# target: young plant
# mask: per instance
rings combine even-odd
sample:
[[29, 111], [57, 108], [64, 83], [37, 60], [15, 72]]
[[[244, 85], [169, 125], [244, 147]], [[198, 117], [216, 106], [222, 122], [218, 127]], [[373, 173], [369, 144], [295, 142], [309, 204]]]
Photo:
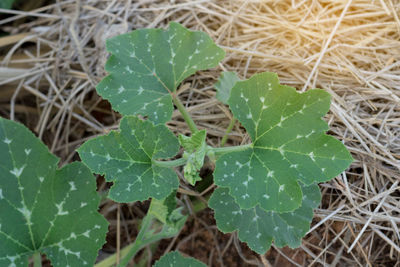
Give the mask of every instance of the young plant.
[[[322, 90], [314, 89], [301, 94], [291, 87], [280, 84], [276, 74], [264, 72], [242, 81], [233, 73], [223, 73], [216, 86], [218, 99], [232, 110], [233, 118], [221, 142], [222, 146], [237, 121], [245, 128], [251, 139], [250, 143], [238, 146], [222, 147], [212, 147], [206, 144], [206, 129], [199, 130], [177, 95], [176, 90], [182, 81], [197, 71], [215, 67], [223, 58], [225, 53], [205, 33], [189, 31], [178, 23], [170, 23], [168, 29], [141, 29], [109, 39], [106, 46], [111, 55], [105, 67], [109, 74], [96, 88], [100, 95], [109, 100], [113, 108], [122, 114], [120, 129], [87, 141], [78, 150], [83, 163], [73, 163], [57, 170], [58, 159], [28, 130], [20, 124], [0, 118], [0, 212], [8, 216], [0, 216], [0, 266], [26, 266], [30, 256], [34, 255], [34, 267], [41, 265], [40, 253], [46, 254], [54, 266], [84, 266], [93, 264], [98, 250], [104, 242], [107, 226], [105, 219], [96, 211], [99, 203], [92, 172], [103, 175], [107, 181], [113, 182], [108, 197], [117, 202], [131, 202], [152, 199], [148, 213], [143, 220], [136, 241], [122, 250], [120, 266], [126, 266], [139, 250], [152, 243], [178, 234], [186, 220], [176, 202], [176, 192], [179, 186], [179, 180], [174, 168], [183, 166], [184, 177], [189, 184], [194, 185], [202, 179], [199, 174], [206, 157], [215, 162], [214, 181], [216, 187], [209, 200], [209, 205], [214, 211], [218, 228], [225, 233], [237, 231], [240, 240], [247, 243], [251, 249], [260, 254], [265, 253], [271, 245], [297, 247], [308, 230], [313, 216], [313, 209], [318, 206], [321, 198], [317, 183], [327, 181], [347, 168], [352, 161], [352, 157], [341, 142], [324, 133], [330, 128], [321, 118], [329, 110], [330, 95]], [[181, 113], [192, 133], [191, 137], [180, 135], [178, 139], [164, 124], [171, 119], [174, 104]], [[178, 252], [172, 252], [160, 259], [155, 266], [204, 266], [200, 262], [182, 257]], [[114, 256], [95, 265], [97, 267], [113, 266]], [[184, 151], [181, 157], [176, 159], [180, 146]]]
[[28, 266], [28, 260], [33, 254], [35, 267], [41, 266], [41, 254], [46, 254], [54, 266], [93, 266], [98, 250], [104, 245], [108, 223], [97, 211], [100, 199], [96, 192], [96, 187], [93, 175], [85, 165], [79, 162], [69, 164], [58, 170], [57, 166], [59, 159], [50, 153], [45, 145], [27, 129], [18, 123], [4, 119], [0, 117], [0, 243], [0, 266]]
[[[216, 85], [218, 98], [231, 109], [234, 117], [226, 133], [230, 133], [237, 119], [251, 137], [251, 143], [232, 147], [211, 147], [206, 144], [206, 129], [199, 130], [177, 96], [176, 89], [183, 80], [197, 71], [215, 67], [225, 54], [205, 33], [189, 31], [179, 24], [172, 22], [167, 29], [141, 29], [109, 39], [106, 46], [111, 55], [105, 67], [110, 74], [102, 80], [96, 89], [100, 95], [109, 100], [113, 108], [123, 115], [119, 131], [112, 131], [107, 135], [94, 138], [81, 146], [78, 150], [82, 160], [94, 173], [105, 175], [106, 180], [114, 182], [109, 195], [113, 200], [120, 202], [142, 201], [151, 198], [155, 201], [161, 201], [179, 188], [179, 181], [173, 167], [184, 166], [184, 177], [192, 186], [201, 179], [199, 172], [206, 156], [215, 161], [214, 182], [218, 187], [211, 196], [209, 206], [214, 209], [218, 228], [224, 232], [238, 231], [240, 240], [247, 243], [251, 249], [261, 254], [265, 253], [273, 241], [280, 247], [284, 246], [297, 247], [308, 229], [313, 216], [313, 209], [317, 207], [321, 199], [317, 183], [327, 181], [347, 168], [352, 161], [352, 157], [341, 142], [324, 133], [330, 128], [321, 118], [329, 110], [330, 96], [324, 90], [315, 89], [299, 94], [294, 88], [280, 84], [276, 74], [266, 72], [257, 74], [241, 82], [235, 73], [225, 73]], [[179, 135], [179, 140], [165, 125], [171, 118], [174, 103], [193, 133], [191, 137]], [[175, 159], [180, 144], [183, 149], [183, 157]]]

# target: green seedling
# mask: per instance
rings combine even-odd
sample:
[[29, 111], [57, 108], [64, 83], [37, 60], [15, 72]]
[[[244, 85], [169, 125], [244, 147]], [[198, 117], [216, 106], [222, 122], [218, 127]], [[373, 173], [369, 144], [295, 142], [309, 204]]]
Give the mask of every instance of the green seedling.
[[[113, 108], [123, 115], [119, 129], [87, 141], [77, 150], [83, 162], [94, 173], [104, 175], [106, 180], [113, 183], [108, 195], [112, 200], [123, 203], [152, 199], [149, 211], [143, 220], [137, 239], [126, 250], [119, 266], [126, 266], [139, 250], [153, 242], [177, 235], [187, 220], [174, 200], [180, 182], [175, 168], [183, 167], [184, 179], [192, 186], [202, 179], [199, 174], [206, 157], [215, 162], [214, 183], [217, 187], [210, 197], [209, 205], [214, 211], [218, 228], [223, 232], [238, 232], [239, 239], [260, 255], [265, 253], [271, 245], [297, 247], [309, 229], [313, 214], [321, 199], [318, 183], [328, 181], [346, 169], [353, 159], [342, 143], [325, 133], [330, 129], [322, 117], [329, 111], [330, 95], [323, 90], [315, 89], [299, 94], [294, 88], [280, 84], [276, 74], [268, 72], [258, 73], [246, 80], [240, 80], [234, 72], [223, 73], [216, 85], [218, 99], [232, 110], [232, 120], [219, 147], [208, 146], [206, 142], [206, 129], [199, 130], [177, 95], [177, 89], [183, 80], [196, 72], [217, 66], [226, 54], [205, 33], [189, 30], [172, 21], [167, 29], [141, 29], [109, 39], [106, 47], [111, 54], [105, 69], [110, 73], [97, 86], [98, 93], [110, 102]], [[81, 266], [93, 263], [98, 249], [104, 241], [105, 221], [96, 211], [98, 198], [94, 191], [94, 180], [88, 169], [78, 162], [56, 170], [57, 161], [37, 139], [20, 125], [3, 119], [0, 122], [0, 160], [0, 208], [13, 216], [0, 218], [0, 266], [7, 264], [21, 265], [33, 253], [46, 253], [55, 266]], [[171, 118], [175, 104], [192, 133], [189, 137], [180, 134], [178, 139], [165, 125]], [[240, 123], [246, 130], [251, 142], [238, 146], [223, 147], [233, 126]], [[202, 266], [200, 262], [182, 257], [178, 252], [166, 254], [155, 266]], [[95, 266], [112, 266], [108, 259]], [[78, 215], [85, 219], [80, 225], [75, 219]], [[182, 157], [178, 153], [181, 146], [183, 150]]]
[[[208, 154], [215, 160], [214, 183], [219, 187], [212, 195], [209, 205], [215, 212], [218, 227], [224, 232], [238, 231], [240, 240], [247, 242], [250, 248], [259, 253], [264, 253], [274, 241], [277, 246], [297, 247], [309, 227], [313, 214], [320, 201], [320, 195], [316, 183], [328, 181], [347, 168], [352, 161], [352, 157], [343, 144], [331, 136], [324, 134], [330, 127], [321, 117], [329, 111], [330, 95], [323, 90], [315, 89], [299, 94], [294, 88], [280, 84], [276, 74], [267, 72], [256, 74], [246, 80], [240, 80], [234, 72], [224, 72], [216, 84], [217, 98], [223, 103], [228, 105], [233, 114], [231, 129], [236, 120], [245, 128], [252, 142], [241, 146], [211, 147], [205, 144], [207, 129], [199, 130], [176, 94], [176, 89], [183, 80], [196, 71], [216, 66], [225, 54], [205, 33], [189, 31], [177, 23], [171, 23], [167, 29], [143, 29], [109, 39], [107, 46], [111, 56], [105, 68], [110, 73], [97, 87], [98, 92], [110, 101], [114, 109], [125, 115], [121, 122], [120, 131], [114, 131], [106, 136], [94, 138], [83, 145], [79, 150], [82, 160], [96, 173], [104, 174], [109, 181], [115, 181], [109, 197], [117, 201], [133, 201], [151, 198], [163, 199], [180, 185], [172, 167], [184, 166], [184, 177], [192, 186], [201, 179], [198, 174]], [[171, 118], [172, 102], [176, 105], [192, 132], [192, 137], [179, 136], [179, 143], [164, 124]], [[183, 149], [182, 157], [174, 160], [180, 144]]]

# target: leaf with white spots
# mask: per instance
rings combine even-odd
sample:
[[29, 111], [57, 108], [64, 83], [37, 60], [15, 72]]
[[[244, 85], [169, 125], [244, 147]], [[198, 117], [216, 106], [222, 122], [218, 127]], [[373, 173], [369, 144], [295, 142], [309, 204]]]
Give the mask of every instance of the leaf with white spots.
[[320, 118], [329, 110], [330, 102], [330, 95], [322, 90], [314, 89], [301, 94], [291, 87], [280, 85], [276, 74], [264, 72], [256, 75], [245, 81], [239, 81], [232, 89], [228, 103], [234, 115], [246, 129], [253, 143], [241, 151], [225, 154], [217, 159], [215, 173], [215, 183], [222, 187], [228, 187], [232, 196], [241, 208], [251, 208], [259, 205], [263, 210], [283, 212], [291, 211], [299, 207], [301, 203], [302, 193], [298, 181], [308, 184], [326, 181], [334, 177], [347, 168], [353, 159], [343, 144], [331, 136], [324, 134], [329, 128], [327, 123]]
[[179, 252], [175, 251], [168, 253], [160, 258], [159, 260], [155, 262], [154, 267], [205, 267], [207, 266], [203, 263], [193, 258], [187, 257], [183, 257]]
[[105, 67], [109, 75], [102, 80], [97, 87], [98, 93], [104, 98], [110, 101], [113, 109], [124, 115], [139, 115], [146, 116], [156, 123], [162, 123], [171, 119], [173, 107], [172, 102], [172, 95], [183, 80], [198, 71], [215, 67], [224, 56], [225, 52], [217, 46], [205, 32], [191, 31], [172, 21], [167, 30], [159, 29], [141, 29], [109, 39], [107, 43], [107, 49], [111, 54]]
[[272, 211], [266, 211], [258, 206], [248, 209], [241, 209], [232, 196], [229, 195], [229, 190], [225, 188], [217, 188], [213, 194], [209, 201], [209, 206], [213, 209], [218, 228], [225, 233], [238, 231], [238, 237], [242, 242], [246, 242], [251, 249], [260, 254], [264, 254], [270, 247], [273, 240], [276, 246], [281, 247], [288, 246], [292, 248], [300, 247], [302, 237], [309, 231], [311, 221], [313, 217], [313, 210], [318, 207], [321, 199], [319, 188], [317, 185], [301, 186], [304, 194], [300, 207], [292, 212], [280, 213]]
[[106, 180], [114, 183], [109, 192], [109, 198], [119, 202], [129, 202], [146, 200], [151, 197], [159, 199], [165, 198], [174, 190], [178, 189], [179, 181], [177, 175], [171, 168], [161, 167], [155, 164], [154, 160], [169, 158], [175, 156], [179, 148], [179, 144], [177, 139], [169, 129], [163, 124], [154, 125], [151, 121], [143, 121], [134, 116], [126, 116], [121, 120], [120, 127], [120, 131], [111, 131], [109, 134], [91, 139], [82, 145], [78, 150], [80, 156], [83, 162], [95, 173], [105, 175]]
[[0, 214], [0, 266], [28, 266], [28, 258], [36, 252], [46, 254], [54, 266], [93, 266], [99, 250], [104, 243], [107, 230], [107, 221], [97, 212], [99, 201], [99, 197], [96, 191], [95, 179], [89, 169], [80, 162], [69, 164], [57, 170], [58, 159], [48, 151], [47, 147], [27, 129], [19, 123], [0, 118]]
[[216, 98], [220, 101], [225, 104], [228, 104], [228, 100], [230, 96], [231, 90], [238, 80], [239, 82], [240, 80], [241, 79], [237, 76], [236, 72], [222, 72], [219, 79], [215, 84], [215, 87], [217, 91]]
[[187, 159], [186, 165], [184, 167], [184, 178], [192, 185], [201, 180], [199, 173], [204, 163], [204, 159], [206, 154], [206, 130], [201, 130], [194, 133], [189, 137], [182, 135], [179, 136], [179, 141], [185, 151], [183, 157]]

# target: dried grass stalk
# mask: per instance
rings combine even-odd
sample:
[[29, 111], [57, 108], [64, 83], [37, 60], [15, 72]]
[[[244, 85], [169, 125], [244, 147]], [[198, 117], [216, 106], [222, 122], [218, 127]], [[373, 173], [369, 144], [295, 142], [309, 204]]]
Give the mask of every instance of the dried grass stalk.
[[[399, 228], [400, 218], [400, 197], [398, 183], [400, 179], [400, 7], [399, 1], [337, 0], [293, 0], [169, 1], [140, 0], [136, 1], [76, 0], [60, 1], [30, 12], [0, 10], [0, 12], [14, 15], [0, 21], [2, 29], [11, 32], [11, 38], [0, 39], [0, 44], [13, 44], [8, 50], [2, 50], [0, 74], [0, 111], [2, 116], [16, 118], [33, 127], [65, 163], [75, 157], [74, 149], [90, 135], [103, 133], [117, 126], [118, 115], [110, 112], [110, 107], [95, 94], [94, 86], [105, 74], [103, 68], [107, 55], [104, 44], [106, 38], [138, 28], [149, 27], [165, 27], [170, 20], [177, 21], [190, 28], [207, 32], [227, 51], [227, 57], [216, 70], [201, 72], [186, 81], [187, 86], [179, 92], [200, 126], [210, 128], [208, 138], [209, 144], [218, 144], [230, 120], [230, 113], [226, 107], [210, 101], [214, 94], [213, 83], [221, 70], [235, 70], [243, 77], [248, 77], [257, 72], [268, 71], [277, 72], [282, 82], [302, 90], [316, 87], [324, 89], [332, 95], [331, 111], [326, 118], [331, 128], [330, 133], [340, 139], [353, 154], [355, 161], [349, 170], [330, 182], [322, 185], [323, 203], [316, 213], [315, 223], [300, 249], [291, 252], [274, 248], [280, 253], [269, 252], [264, 259], [279, 264], [285, 257], [299, 265], [370, 266], [399, 264], [400, 242]], [[228, 141], [237, 144], [248, 138], [237, 124]], [[187, 133], [179, 114], [174, 114], [174, 120], [169, 125], [174, 131]], [[18, 20], [29, 16], [36, 18], [20, 24], [14, 24]], [[210, 261], [220, 265], [219, 251]], [[113, 206], [110, 202], [103, 211], [107, 215]], [[188, 86], [197, 90], [187, 90]]]

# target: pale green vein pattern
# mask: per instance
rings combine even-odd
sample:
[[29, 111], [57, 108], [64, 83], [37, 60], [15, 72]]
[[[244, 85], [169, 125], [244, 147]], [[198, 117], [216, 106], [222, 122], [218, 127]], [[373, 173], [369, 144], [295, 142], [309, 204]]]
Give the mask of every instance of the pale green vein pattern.
[[0, 262], [0, 266], [28, 266], [28, 258], [36, 252], [45, 253], [54, 266], [93, 266], [98, 251], [104, 243], [107, 230], [107, 221], [97, 212], [99, 201], [96, 191], [95, 179], [89, 169], [81, 163], [73, 163], [57, 170], [58, 159], [48, 151], [47, 147], [27, 129], [23, 126], [15, 122], [0, 118]]
[[152, 160], [168, 158], [175, 156], [179, 148], [179, 144], [177, 138], [170, 132], [166, 126], [161, 124], [155, 125], [149, 121], [143, 121], [134, 116], [126, 116], [121, 120], [120, 127], [120, 131], [112, 131], [106, 135], [94, 138], [84, 143], [78, 150], [82, 160], [94, 173], [105, 175], [106, 180], [114, 183], [109, 193], [109, 197], [118, 202], [129, 202], [146, 200], [151, 197], [159, 199], [165, 198], [174, 190], [178, 188], [179, 182], [177, 175], [172, 169], [154, 165]]
[[228, 101], [230, 96], [231, 90], [237, 81], [240, 81], [240, 79], [235, 72], [222, 72], [220, 76], [218, 81], [215, 83], [215, 87], [217, 91], [216, 98], [220, 101], [225, 104], [228, 104]]
[[215, 44], [209, 36], [203, 32], [191, 31], [177, 23], [171, 22], [167, 30], [159, 29], [141, 29], [109, 39], [107, 43], [107, 49], [111, 54], [105, 68], [110, 74], [101, 81], [97, 88], [98, 93], [104, 98], [110, 101], [113, 109], [124, 115], [134, 115], [139, 114], [145, 116], [156, 123], [162, 123], [170, 120], [173, 108], [171, 95], [183, 80], [198, 71], [215, 67], [224, 57], [225, 52]]
[[252, 140], [252, 146], [242, 151], [223, 155], [216, 161], [215, 182], [218, 186], [230, 188], [230, 193], [242, 208], [252, 208], [259, 204], [264, 210], [282, 212], [294, 210], [300, 206], [302, 195], [298, 180], [306, 184], [316, 183], [329, 180], [347, 168], [352, 161], [352, 157], [343, 144], [331, 136], [324, 134], [330, 127], [320, 118], [329, 110], [330, 102], [330, 95], [322, 90], [314, 89], [302, 94], [298, 93], [291, 87], [280, 85], [276, 74], [267, 72], [254, 75], [249, 80], [237, 82], [232, 89], [228, 103], [234, 115], [246, 129]]
[[259, 254], [264, 254], [270, 247], [273, 240], [277, 247], [290, 246], [288, 247], [295, 248], [300, 246], [302, 238], [309, 229], [311, 221], [313, 217], [313, 210], [319, 205], [321, 198], [318, 185], [312, 185], [308, 186], [303, 186], [303, 197], [301, 207], [291, 212], [284, 213], [268, 212], [262, 209], [258, 206], [250, 209], [241, 209], [232, 196], [229, 195], [229, 190], [225, 188], [219, 188], [215, 190], [209, 201], [209, 206], [214, 210], [218, 228], [224, 233], [238, 231], [238, 235], [240, 240], [247, 243], [250, 248]]
[[205, 267], [207, 266], [203, 263], [193, 258], [185, 257], [182, 256], [179, 252], [175, 251], [168, 253], [160, 258], [154, 265], [154, 267]]

